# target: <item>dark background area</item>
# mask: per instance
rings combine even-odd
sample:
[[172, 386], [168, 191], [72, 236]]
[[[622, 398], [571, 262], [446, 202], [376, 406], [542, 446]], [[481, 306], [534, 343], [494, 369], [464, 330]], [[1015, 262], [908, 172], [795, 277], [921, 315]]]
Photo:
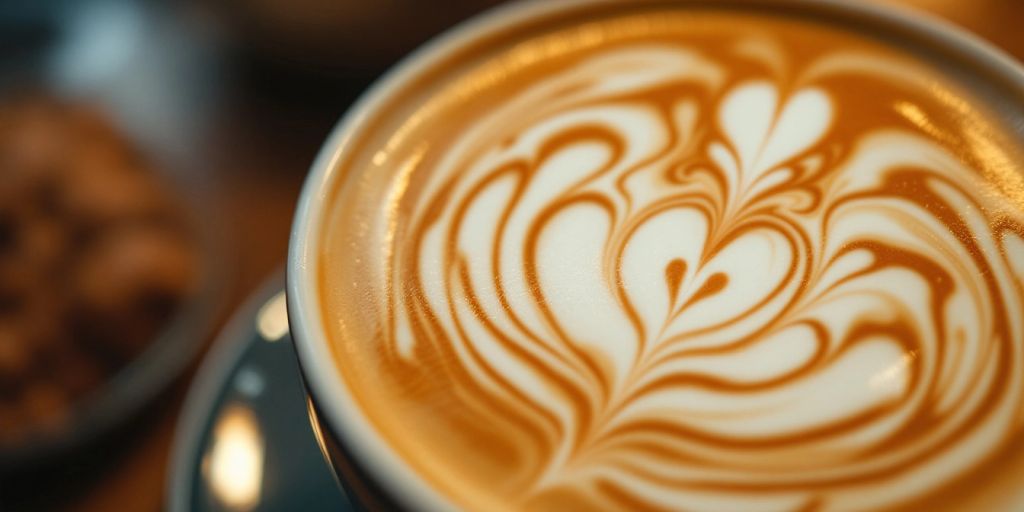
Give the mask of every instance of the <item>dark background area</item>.
[[[222, 319], [284, 261], [293, 208], [305, 173], [322, 141], [349, 104], [382, 72], [430, 36], [499, 1], [495, 0], [450, 0], [442, 2], [406, 0], [181, 0], [164, 2], [113, 0], [0, 0], [0, 96], [43, 86], [57, 94], [102, 105], [114, 114], [114, 120], [202, 197], [211, 222], [216, 223], [229, 290], [218, 316]], [[84, 511], [161, 509], [169, 449], [178, 412], [191, 375], [185, 375], [138, 418], [102, 444], [63, 462], [0, 481], [0, 510], [13, 503], [20, 507]], [[932, 11], [983, 36], [1019, 59], [1024, 57], [1024, 3], [1017, 0], [888, 0]]]
[[[399, 58], [431, 36], [495, 2], [488, 0], [447, 1], [440, 3], [397, 0], [374, 2], [335, 0], [185, 0], [164, 2], [120, 0], [0, 0], [0, 101], [40, 92], [99, 107], [201, 205], [204, 222], [214, 226], [221, 273], [229, 288], [218, 311], [219, 325], [265, 278], [283, 265], [294, 205], [307, 170], [326, 135], [345, 110], [371, 82]], [[87, 447], [41, 464], [26, 466], [0, 478], [0, 510], [161, 510], [168, 460], [177, 417], [196, 364], [134, 420]]]

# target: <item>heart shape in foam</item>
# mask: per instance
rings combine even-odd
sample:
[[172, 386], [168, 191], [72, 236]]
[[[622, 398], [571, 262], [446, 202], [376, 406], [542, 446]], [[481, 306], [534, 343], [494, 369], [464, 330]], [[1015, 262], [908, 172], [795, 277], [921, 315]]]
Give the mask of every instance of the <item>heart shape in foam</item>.
[[[599, 350], [615, 369], [614, 381], [621, 382], [646, 351], [657, 351], [662, 342], [680, 342], [690, 335], [726, 327], [731, 341], [755, 329], [766, 320], [753, 314], [794, 279], [795, 247], [785, 233], [769, 225], [742, 227], [726, 242], [714, 244], [708, 218], [697, 208], [679, 205], [656, 212], [635, 227], [616, 250], [609, 251], [605, 245], [610, 236], [606, 213], [583, 202], [562, 211], [545, 226], [537, 254], [540, 287], [547, 307], [571, 343]], [[668, 275], [678, 268], [676, 277]]]
[[[612, 227], [607, 210], [588, 200], [566, 203], [551, 220], [546, 219], [537, 256], [541, 292], [557, 332], [570, 337], [566, 342], [596, 349], [612, 368], [611, 380], [619, 386], [635, 365], [666, 342], [675, 343], [713, 329], [728, 327], [729, 341], [747, 334], [767, 321], [755, 311], [772, 300], [796, 276], [798, 242], [781, 226], [765, 221], [750, 221], [728, 226], [720, 213], [707, 209], [701, 202], [684, 199], [664, 201], [657, 197], [638, 197], [636, 203], [651, 203]], [[738, 85], [726, 95], [716, 117], [725, 140], [709, 143], [709, 163], [725, 176], [728, 189], [716, 202], [741, 210], [745, 199], [794, 174], [783, 164], [806, 151], [826, 133], [832, 113], [828, 98], [818, 89], [799, 90], [781, 106], [777, 89], [767, 82], [757, 81]], [[612, 239], [618, 239], [614, 249], [607, 247]]]

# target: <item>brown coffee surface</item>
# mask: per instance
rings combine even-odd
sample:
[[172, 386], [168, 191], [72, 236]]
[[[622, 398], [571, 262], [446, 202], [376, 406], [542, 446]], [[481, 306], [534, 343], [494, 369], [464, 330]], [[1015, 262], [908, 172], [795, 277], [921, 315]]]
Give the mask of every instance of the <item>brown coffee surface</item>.
[[413, 472], [456, 504], [471, 510], [909, 510], [1005, 506], [1020, 474], [1024, 381], [1024, 193], [1019, 144], [1000, 114], [935, 63], [892, 42], [835, 22], [739, 11], [635, 7], [547, 20], [487, 37], [428, 70], [398, 90], [346, 145], [330, 192], [317, 271], [325, 326], [342, 380], [371, 426]]

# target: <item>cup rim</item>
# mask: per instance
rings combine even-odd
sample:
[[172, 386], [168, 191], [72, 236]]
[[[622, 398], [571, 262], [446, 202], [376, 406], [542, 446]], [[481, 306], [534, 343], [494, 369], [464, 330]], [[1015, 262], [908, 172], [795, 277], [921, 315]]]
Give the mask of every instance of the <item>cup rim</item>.
[[[539, 0], [518, 0], [488, 10], [443, 32], [406, 56], [373, 83], [341, 118], [330, 133], [313, 162], [300, 194], [290, 237], [287, 264], [287, 300], [291, 331], [307, 390], [321, 409], [327, 426], [373, 481], [388, 493], [391, 500], [407, 509], [458, 510], [456, 504], [444, 496], [423, 477], [402, 461], [401, 456], [376, 433], [344, 384], [325, 333], [316, 275], [319, 244], [315, 241], [321, 230], [325, 203], [336, 177], [335, 171], [351, 140], [359, 134], [361, 126], [387, 104], [397, 89], [425, 73], [449, 56], [472, 41], [502, 29], [512, 29], [527, 22], [592, 6], [629, 4], [628, 0], [564, 0], [558, 3]], [[902, 6], [843, 0], [644, 0], [648, 4], [662, 4], [681, 7], [711, 7], [716, 9], [782, 7], [868, 23], [897, 30], [971, 62], [1024, 96], [1024, 67], [1005, 52], [973, 33], [933, 14]]]

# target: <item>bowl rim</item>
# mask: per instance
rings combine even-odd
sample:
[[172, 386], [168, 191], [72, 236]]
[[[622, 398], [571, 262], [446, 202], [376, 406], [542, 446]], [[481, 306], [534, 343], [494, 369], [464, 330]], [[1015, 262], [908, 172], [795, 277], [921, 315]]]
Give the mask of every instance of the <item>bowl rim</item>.
[[256, 323], [259, 311], [265, 306], [284, 294], [285, 277], [283, 267], [273, 271], [263, 281], [233, 313], [228, 321], [219, 331], [210, 349], [197, 370], [191, 383], [175, 425], [164, 485], [165, 493], [164, 504], [168, 512], [183, 512], [189, 510], [193, 490], [194, 469], [199, 466], [201, 451], [200, 443], [207, 430], [216, 406], [222, 398], [221, 394], [232, 369], [238, 364], [256, 341], [265, 339], [259, 334]]
[[782, 8], [803, 14], [808, 13], [899, 32], [969, 63], [988, 74], [987, 79], [999, 79], [1008, 89], [1024, 97], [1024, 68], [1005, 52], [979, 37], [937, 16], [903, 6], [846, 0], [646, 0], [630, 4], [622, 0], [565, 0], [561, 2], [547, 2], [543, 0], [521, 0], [493, 8], [449, 29], [409, 54], [373, 83], [341, 118], [330, 133], [313, 163], [302, 189], [293, 222], [287, 264], [287, 300], [291, 330], [301, 369], [308, 391], [325, 414], [321, 415], [336, 438], [394, 502], [407, 509], [458, 510], [456, 503], [444, 496], [421, 475], [402, 462], [401, 455], [376, 433], [343, 381], [323, 327], [317, 281], [319, 250], [316, 238], [321, 231], [329, 191], [339, 186], [340, 175], [335, 171], [353, 139], [361, 136], [361, 127], [388, 104], [398, 89], [423, 75], [453, 53], [488, 34], [521, 26], [527, 22], [594, 6], [635, 5], [668, 5], [680, 7], [708, 7], [722, 10]]

